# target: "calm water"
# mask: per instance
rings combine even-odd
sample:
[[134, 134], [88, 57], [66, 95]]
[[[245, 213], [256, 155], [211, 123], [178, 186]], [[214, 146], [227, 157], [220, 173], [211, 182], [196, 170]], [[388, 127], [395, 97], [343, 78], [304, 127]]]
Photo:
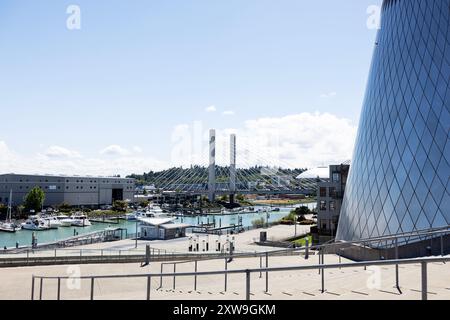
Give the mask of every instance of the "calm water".
[[[51, 230], [36, 232], [37, 239], [39, 244], [57, 241], [74, 236], [74, 229], [80, 235], [103, 230], [108, 227], [118, 227], [127, 229], [129, 233], [136, 233], [136, 222], [120, 220], [122, 221], [118, 224], [109, 225], [104, 223], [92, 223], [92, 226], [82, 228], [72, 227], [62, 228]], [[213, 223], [214, 218], [216, 222], [216, 227], [219, 227], [219, 223], [223, 227], [238, 223], [238, 216], [242, 218], [243, 227], [252, 226], [252, 221], [262, 218], [266, 219], [266, 213], [253, 212], [255, 213], [228, 215], [213, 215], [198, 217], [178, 217], [175, 221], [195, 225], [205, 223]], [[0, 232], [0, 248], [6, 247], [10, 248], [15, 246], [17, 241], [21, 247], [31, 245], [32, 231], [22, 230], [15, 233]], [[280, 208], [280, 212], [270, 212], [269, 222], [273, 222], [277, 221], [288, 214], [293, 208]], [[312, 210], [316, 205], [316, 203], [311, 203], [306, 205]], [[262, 207], [255, 207], [255, 210]]]

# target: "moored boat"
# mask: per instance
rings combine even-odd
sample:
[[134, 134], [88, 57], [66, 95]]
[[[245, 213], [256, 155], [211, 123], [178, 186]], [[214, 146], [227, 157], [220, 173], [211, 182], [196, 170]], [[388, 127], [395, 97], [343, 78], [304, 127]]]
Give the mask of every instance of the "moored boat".
[[10, 195], [8, 203], [8, 208], [7, 212], [6, 221], [2, 223], [0, 223], [0, 231], [13, 233], [20, 230], [21, 226], [12, 221], [12, 190], [10, 190]]

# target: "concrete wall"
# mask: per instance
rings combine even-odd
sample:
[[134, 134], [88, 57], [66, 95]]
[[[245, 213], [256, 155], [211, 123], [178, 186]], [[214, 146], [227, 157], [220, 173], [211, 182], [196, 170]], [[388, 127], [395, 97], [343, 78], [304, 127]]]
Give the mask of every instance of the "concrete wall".
[[[368, 248], [370, 247], [360, 245], [336, 244], [335, 246], [331, 246], [326, 253], [338, 254], [346, 258], [356, 261], [373, 261], [382, 259], [387, 260], [395, 259], [395, 248], [384, 249]], [[441, 240], [439, 236], [438, 238], [429, 239], [399, 246], [399, 259], [403, 259], [421, 257], [441, 255]], [[450, 235], [443, 236], [443, 251], [445, 255], [450, 254]]]

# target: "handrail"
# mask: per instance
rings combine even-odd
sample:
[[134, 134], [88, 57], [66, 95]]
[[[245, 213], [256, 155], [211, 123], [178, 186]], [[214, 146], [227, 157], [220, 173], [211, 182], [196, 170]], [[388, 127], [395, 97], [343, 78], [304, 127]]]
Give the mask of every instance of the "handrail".
[[[406, 233], [390, 236], [386, 236], [359, 240], [346, 242], [335, 242], [328, 244], [317, 245], [305, 247], [289, 248], [285, 248], [280, 250], [276, 250], [257, 252], [248, 252], [234, 253], [232, 258], [259, 257], [263, 257], [267, 255], [273, 256], [281, 254], [292, 254], [305, 252], [306, 257], [310, 250], [315, 251], [323, 251], [328, 248], [337, 248], [354, 244], [363, 244], [365, 245], [372, 242], [394, 240], [405, 237], [429, 237], [435, 235], [440, 235], [442, 236], [450, 233], [450, 226], [447, 227], [437, 228], [431, 230], [424, 230]], [[213, 251], [209, 253], [199, 253], [177, 252], [176, 251], [168, 252], [164, 249], [151, 248], [153, 251], [150, 256], [167, 256], [180, 259], [187, 259], [191, 258], [191, 262], [195, 262], [197, 260], [202, 260], [202, 261], [223, 259], [225, 257], [229, 256], [229, 253], [225, 253], [221, 254]], [[145, 253], [137, 249], [123, 249], [119, 250], [109, 249], [60, 249], [46, 250], [47, 252], [55, 251], [55, 255], [52, 257], [56, 260], [56, 251], [67, 250], [67, 252], [73, 250], [77, 253], [80, 252], [80, 256], [84, 256], [87, 257], [86, 253], [97, 251], [97, 252], [101, 252], [102, 257], [104, 252], [109, 253], [118, 253], [120, 256], [122, 252], [127, 255], [133, 254], [145, 256]], [[27, 260], [29, 257], [29, 252], [44, 252], [40, 250], [32, 250], [20, 253], [27, 253]], [[443, 250], [443, 243], [441, 238], [441, 253]], [[399, 243], [396, 243], [396, 248], [398, 248]], [[219, 254], [219, 257], [213, 256]], [[10, 260], [15, 258], [6, 258]], [[158, 250], [158, 254], [154, 253]]]
[[[426, 258], [400, 259], [363, 262], [355, 262], [339, 264], [325, 264], [300, 266], [260, 268], [252, 269], [246, 269], [194, 272], [166, 273], [154, 274], [156, 273], [142, 274], [112, 275], [86, 276], [81, 276], [77, 279], [91, 279], [91, 301], [94, 297], [94, 280], [99, 279], [140, 278], [147, 278], [147, 299], [150, 299], [150, 285], [152, 277], [171, 277], [182, 276], [180, 277], [191, 276], [225, 275], [236, 274], [246, 274], [246, 300], [250, 300], [250, 291], [251, 273], [296, 271], [315, 270], [322, 270], [322, 292], [324, 292], [324, 270], [342, 268], [351, 268], [372, 266], [401, 265], [415, 264], [420, 263], [422, 270], [422, 299], [427, 300], [427, 288], [428, 284], [427, 277], [427, 263], [450, 262], [450, 257], [427, 257]], [[42, 288], [43, 280], [58, 280], [58, 286], [61, 280], [71, 279], [71, 276], [40, 276], [32, 275], [32, 301], [34, 298], [35, 279], [40, 280], [40, 299], [42, 299]], [[60, 286], [58, 288], [58, 299], [60, 296]]]
[[[382, 260], [336, 264], [327, 264], [299, 266], [261, 268], [228, 270], [191, 272], [169, 273], [163, 273], [162, 277], [185, 276], [191, 276], [196, 275], [200, 276], [230, 274], [237, 274], [249, 272], [251, 273], [268, 272], [298, 271], [324, 269], [329, 269], [344, 268], [387, 265], [400, 265], [415, 264], [423, 262], [429, 263], [450, 262], [450, 257], [427, 257], [425, 258], [399, 259], [387, 260]], [[86, 276], [80, 276], [76, 279], [103, 279], [126, 278], [156, 277], [160, 277], [161, 273], [151, 273], [147, 274], [106, 275]], [[36, 279], [51, 279], [55, 280], [59, 279], [64, 280], [71, 279], [74, 277], [68, 276], [40, 276], [32, 275]]]

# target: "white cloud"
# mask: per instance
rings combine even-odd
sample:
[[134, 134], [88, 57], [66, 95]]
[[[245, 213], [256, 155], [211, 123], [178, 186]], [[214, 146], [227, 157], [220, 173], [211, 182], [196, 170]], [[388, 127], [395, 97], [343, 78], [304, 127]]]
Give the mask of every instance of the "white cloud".
[[116, 156], [125, 156], [130, 155], [130, 151], [118, 145], [111, 145], [101, 150], [100, 153], [101, 155]]
[[[237, 167], [261, 165], [288, 167], [316, 167], [321, 165], [336, 164], [351, 158], [357, 128], [349, 120], [327, 113], [301, 113], [283, 117], [261, 118], [247, 121], [239, 128], [230, 128], [216, 131], [217, 139], [216, 152], [218, 165], [229, 165], [229, 142], [231, 133], [237, 134]], [[113, 145], [103, 149], [100, 156], [88, 157], [60, 146], [54, 146], [34, 154], [20, 154], [10, 149], [5, 141], [0, 141], [0, 173], [62, 174], [95, 175], [105, 175], [139, 173], [164, 169], [173, 165], [181, 165], [188, 166], [192, 164], [208, 165], [208, 127], [196, 121], [192, 127], [186, 124], [175, 127], [172, 139], [172, 161], [163, 161], [143, 153], [140, 147], [132, 146], [125, 148], [117, 145]]]
[[235, 115], [235, 112], [232, 110], [227, 110], [222, 113], [222, 114], [226, 116], [230, 116]]
[[216, 112], [217, 110], [217, 108], [213, 105], [210, 106], [206, 108], [205, 109], [206, 112]]
[[279, 118], [263, 118], [246, 122], [243, 134], [244, 139], [243, 143], [257, 154], [252, 161], [263, 165], [265, 157], [274, 165], [285, 167], [314, 167], [319, 165], [339, 163], [351, 158], [357, 129], [349, 120], [327, 113], [303, 113]]
[[79, 175], [103, 175], [107, 176], [117, 174], [125, 175], [133, 173], [142, 173], [151, 170], [160, 170], [166, 168], [165, 163], [154, 158], [142, 155], [136, 156], [120, 156], [106, 159], [85, 157], [77, 153], [71, 152], [67, 149], [62, 147], [55, 148], [51, 147], [42, 152], [30, 155], [20, 154], [13, 152], [4, 141], [0, 141], [0, 174], [7, 173], [38, 174], [56, 174]]
[[336, 92], [332, 91], [334, 92], [324, 93], [319, 96], [324, 99], [336, 97], [334, 96], [337, 96], [337, 92]]
[[[216, 162], [220, 165], [229, 165], [229, 148], [230, 134], [234, 132], [237, 136], [237, 167], [247, 167], [257, 165], [265, 165], [287, 167], [313, 167], [322, 165], [339, 163], [351, 158], [357, 128], [349, 120], [327, 113], [302, 113], [283, 117], [263, 118], [246, 121], [242, 128], [232, 128], [221, 130], [216, 130]], [[204, 125], [200, 128], [194, 129], [195, 125], [191, 126], [184, 124], [175, 128], [172, 148], [173, 152], [172, 159], [174, 165], [188, 166], [191, 164], [208, 165], [208, 128]], [[200, 147], [193, 144], [200, 142]], [[194, 133], [200, 131], [201, 135]]]
[[143, 149], [141, 147], [137, 146], [133, 146], [132, 151], [135, 153], [139, 153], [137, 154], [142, 153], [143, 153]]
[[50, 146], [44, 153], [44, 155], [50, 158], [78, 158], [81, 156], [78, 152], [70, 150], [69, 149], [58, 146]]

